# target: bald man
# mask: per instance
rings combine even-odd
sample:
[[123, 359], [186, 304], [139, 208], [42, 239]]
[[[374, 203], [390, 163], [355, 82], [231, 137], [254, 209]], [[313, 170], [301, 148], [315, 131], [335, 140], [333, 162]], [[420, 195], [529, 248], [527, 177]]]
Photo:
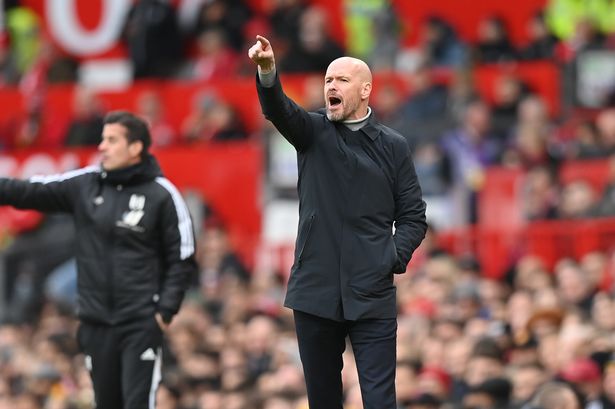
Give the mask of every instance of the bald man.
[[424, 237], [426, 229], [425, 206], [406, 139], [399, 133], [376, 122], [368, 103], [372, 88], [372, 77], [369, 67], [361, 60], [344, 56], [331, 62], [325, 75], [324, 100], [325, 109], [309, 113], [284, 94], [276, 71], [274, 54], [270, 41], [259, 35], [247, 54], [258, 66], [257, 90], [264, 115], [297, 150], [299, 174], [299, 223], [293, 262], [284, 305], [293, 310], [310, 409], [342, 409], [343, 397], [341, 374], [346, 336], [350, 339], [357, 365], [364, 409], [395, 409], [396, 319], [396, 289], [392, 280], [395, 273], [404, 273], [412, 254]]
[[566, 384], [558, 382], [549, 382], [542, 385], [537, 391], [532, 401], [532, 408], [549, 409], [580, 409], [581, 407], [579, 400], [572, 387]]

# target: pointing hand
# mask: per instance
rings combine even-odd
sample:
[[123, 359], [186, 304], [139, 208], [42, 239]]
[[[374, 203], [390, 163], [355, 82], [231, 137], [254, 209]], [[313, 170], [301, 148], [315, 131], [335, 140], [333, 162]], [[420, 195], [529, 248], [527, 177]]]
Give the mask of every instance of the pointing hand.
[[274, 52], [270, 43], [268, 39], [262, 36], [258, 35], [256, 37], [256, 43], [249, 49], [248, 54], [249, 58], [251, 59], [259, 66], [262, 73], [267, 73], [273, 70], [275, 66]]

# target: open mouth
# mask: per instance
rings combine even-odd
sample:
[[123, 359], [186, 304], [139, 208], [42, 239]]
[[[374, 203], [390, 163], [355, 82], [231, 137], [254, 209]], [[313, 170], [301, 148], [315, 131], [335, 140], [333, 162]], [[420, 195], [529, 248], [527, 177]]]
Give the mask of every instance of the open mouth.
[[329, 97], [328, 98], [329, 106], [333, 108], [334, 107], [339, 106], [341, 103], [341, 99], [331, 96]]

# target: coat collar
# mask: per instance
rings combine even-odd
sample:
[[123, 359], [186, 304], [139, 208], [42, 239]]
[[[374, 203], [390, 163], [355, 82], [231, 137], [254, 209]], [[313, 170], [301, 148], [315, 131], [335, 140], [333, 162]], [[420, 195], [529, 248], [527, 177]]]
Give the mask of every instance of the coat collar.
[[147, 154], [145, 158], [138, 163], [127, 167], [109, 171], [101, 170], [100, 179], [102, 182], [114, 185], [122, 184], [127, 185], [133, 185], [153, 180], [157, 177], [162, 176], [162, 172], [156, 159], [152, 154]]
[[[376, 140], [380, 134], [381, 130], [380, 126], [375, 118], [373, 110], [372, 109], [366, 124], [358, 130], [364, 132], [372, 141]], [[316, 111], [326, 117], [326, 109], [322, 108]], [[344, 126], [342, 122], [331, 122], [331, 123], [340, 125]]]
[[373, 141], [377, 139], [380, 134], [380, 129], [379, 125], [376, 120], [372, 109], [371, 115], [369, 116], [367, 124], [360, 129], [362, 131]]

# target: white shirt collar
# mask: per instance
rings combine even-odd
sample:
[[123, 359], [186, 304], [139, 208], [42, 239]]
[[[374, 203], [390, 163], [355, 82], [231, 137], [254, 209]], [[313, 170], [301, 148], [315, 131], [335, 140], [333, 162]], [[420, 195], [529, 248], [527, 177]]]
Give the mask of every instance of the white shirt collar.
[[344, 124], [353, 124], [360, 123], [366, 121], [371, 114], [371, 109], [368, 105], [368, 110], [366, 115], [363, 117], [358, 119], [348, 120], [343, 121]]

